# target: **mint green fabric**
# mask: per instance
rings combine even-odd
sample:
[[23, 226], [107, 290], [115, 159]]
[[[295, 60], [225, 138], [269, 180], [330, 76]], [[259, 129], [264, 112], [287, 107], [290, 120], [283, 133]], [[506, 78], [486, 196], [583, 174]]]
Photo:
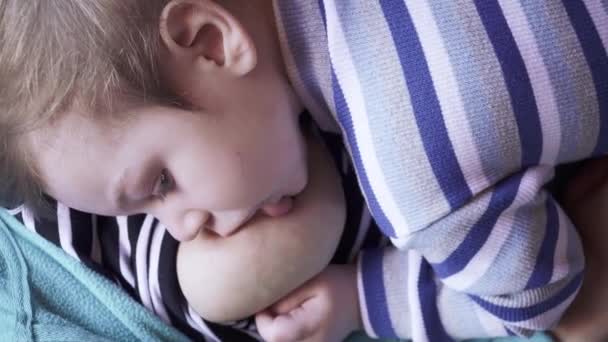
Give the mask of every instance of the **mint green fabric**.
[[115, 284], [99, 275], [77, 260], [64, 253], [61, 249], [26, 229], [5, 210], [0, 208], [0, 341], [130, 341], [134, 340], [147, 341], [187, 341], [186, 337], [173, 328], [167, 325], [132, 299]]

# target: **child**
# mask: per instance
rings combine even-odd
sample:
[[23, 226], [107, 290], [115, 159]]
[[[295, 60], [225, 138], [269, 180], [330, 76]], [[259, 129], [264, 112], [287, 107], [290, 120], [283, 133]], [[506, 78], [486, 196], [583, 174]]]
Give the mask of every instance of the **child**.
[[[259, 339], [253, 318], [245, 316], [282, 297], [278, 293], [264, 294], [259, 287], [270, 286], [274, 292], [285, 293], [320, 271], [333, 254], [332, 263], [341, 265], [352, 261], [362, 247], [376, 247], [385, 242], [366, 210], [362, 196], [358, 190], [354, 170], [344, 161], [348, 158], [337, 135], [324, 133], [323, 137], [336, 163], [309, 147], [308, 158], [320, 158], [319, 167], [312, 169], [306, 190], [307, 194], [298, 196], [296, 206], [289, 215], [277, 218], [259, 217], [240, 228], [243, 233], [224, 239], [208, 239], [204, 233], [180, 246], [181, 273], [176, 271], [178, 243], [167, 234], [165, 228], [150, 216], [109, 217], [95, 216], [70, 209], [61, 204], [56, 203], [57, 220], [33, 219], [31, 210], [24, 206], [11, 211], [26, 227], [52, 242], [90, 267], [116, 282], [132, 297], [169, 324], [177, 328], [194, 340], [248, 341]], [[342, 191], [335, 173], [331, 164], [342, 165], [339, 169], [346, 198], [346, 222], [344, 222]], [[265, 241], [265, 247], [260, 249], [255, 241]], [[345, 229], [336, 229], [338, 222], [344, 224]], [[321, 184], [314, 175], [321, 173]], [[195, 256], [184, 255], [184, 249]]]
[[[552, 327], [574, 296], [582, 280], [583, 256], [575, 229], [543, 186], [551, 179], [554, 165], [606, 153], [608, 121], [605, 77], [608, 72], [606, 7], [601, 1], [484, 1], [432, 2], [428, 1], [332, 2], [275, 1], [246, 2], [201, 0], [72, 2], [4, 1], [2, 7], [2, 74], [4, 147], [2, 169], [17, 165], [10, 192], [35, 205], [40, 188], [70, 206], [94, 213], [118, 215], [144, 211], [159, 218], [177, 240], [191, 240], [202, 228], [226, 238], [259, 211], [274, 218], [289, 214], [293, 200], [305, 187], [307, 177], [302, 139], [296, 124], [302, 103], [324, 129], [340, 128], [352, 155], [361, 186], [375, 220], [395, 246], [367, 252], [360, 257], [355, 285], [351, 268], [329, 268], [313, 281], [256, 318], [264, 338], [338, 340], [356, 328], [359, 310], [364, 328], [372, 336], [397, 336], [425, 340], [521, 334]], [[357, 286], [360, 301], [345, 295]], [[24, 127], [39, 128], [22, 135]]]

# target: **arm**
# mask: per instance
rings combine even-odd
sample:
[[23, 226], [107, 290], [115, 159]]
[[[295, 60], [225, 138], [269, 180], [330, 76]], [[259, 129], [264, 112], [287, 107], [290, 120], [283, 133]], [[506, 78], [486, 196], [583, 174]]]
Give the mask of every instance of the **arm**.
[[552, 169], [531, 168], [524, 173], [507, 178], [454, 212], [427, 227], [408, 236], [396, 236], [402, 250], [391, 248], [362, 252], [359, 273], [359, 288], [363, 322], [367, 332], [372, 336], [391, 337], [421, 337], [425, 335], [431, 339], [448, 336], [462, 338], [513, 334], [528, 335], [534, 330], [545, 330], [553, 327], [580, 286], [584, 260], [578, 236], [573, 226], [558, 204], [542, 187], [552, 175]]

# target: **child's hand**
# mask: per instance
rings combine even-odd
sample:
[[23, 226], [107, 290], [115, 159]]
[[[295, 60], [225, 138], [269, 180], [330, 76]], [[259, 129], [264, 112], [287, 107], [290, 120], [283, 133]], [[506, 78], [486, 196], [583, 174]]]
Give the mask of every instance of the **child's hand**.
[[261, 336], [269, 342], [281, 342], [304, 341], [334, 342], [342, 341], [353, 331], [361, 328], [357, 284], [357, 272], [356, 265], [330, 265], [317, 276], [269, 308], [256, 315], [256, 323]]

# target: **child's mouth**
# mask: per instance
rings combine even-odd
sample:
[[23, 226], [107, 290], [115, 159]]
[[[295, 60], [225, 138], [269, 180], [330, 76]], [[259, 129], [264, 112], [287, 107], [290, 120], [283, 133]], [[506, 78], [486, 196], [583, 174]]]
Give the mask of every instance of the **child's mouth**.
[[272, 217], [277, 217], [285, 215], [289, 213], [293, 207], [293, 197], [289, 196], [283, 196], [275, 200], [271, 200], [266, 203], [261, 207], [260, 211], [266, 215]]
[[260, 207], [247, 217], [234, 232], [230, 233], [232, 235], [236, 233], [262, 216], [274, 217], [278, 217], [286, 215], [290, 213], [294, 207], [294, 196], [285, 195], [278, 198], [270, 199], [262, 203]]

